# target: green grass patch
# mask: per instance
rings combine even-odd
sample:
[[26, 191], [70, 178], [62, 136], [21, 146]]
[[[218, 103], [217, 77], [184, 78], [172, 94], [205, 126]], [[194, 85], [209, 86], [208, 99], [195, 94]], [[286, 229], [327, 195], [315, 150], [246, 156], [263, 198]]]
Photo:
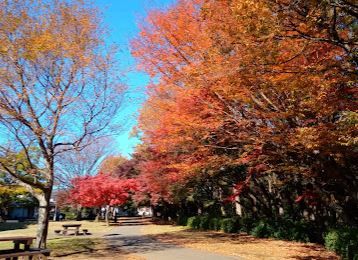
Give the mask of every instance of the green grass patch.
[[48, 248], [52, 250], [50, 255], [58, 257], [71, 255], [87, 253], [91, 253], [97, 250], [105, 249], [106, 245], [104, 240], [99, 238], [59, 238], [55, 239], [48, 240]]

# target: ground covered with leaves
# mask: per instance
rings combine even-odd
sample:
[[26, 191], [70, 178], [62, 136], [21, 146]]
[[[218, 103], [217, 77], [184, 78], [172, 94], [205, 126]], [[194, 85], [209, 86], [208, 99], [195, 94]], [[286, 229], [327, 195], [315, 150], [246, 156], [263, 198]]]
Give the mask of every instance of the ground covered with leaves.
[[142, 228], [142, 232], [155, 238], [161, 241], [180, 245], [181, 246], [236, 257], [240, 257], [244, 259], [254, 260], [263, 259], [298, 259], [302, 260], [315, 259], [340, 259], [335, 253], [328, 251], [321, 245], [310, 243], [303, 243], [270, 239], [264, 239], [258, 238], [245, 234], [227, 234], [220, 232], [212, 232], [194, 231], [183, 227], [162, 225], [151, 225]]

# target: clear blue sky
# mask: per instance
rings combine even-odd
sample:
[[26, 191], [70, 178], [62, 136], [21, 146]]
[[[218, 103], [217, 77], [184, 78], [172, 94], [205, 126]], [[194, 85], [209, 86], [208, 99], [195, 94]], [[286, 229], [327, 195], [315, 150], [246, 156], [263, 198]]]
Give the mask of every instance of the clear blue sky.
[[121, 154], [129, 156], [136, 144], [138, 144], [139, 140], [130, 136], [130, 132], [132, 128], [137, 123], [136, 119], [140, 108], [145, 99], [145, 87], [149, 79], [144, 73], [135, 70], [135, 62], [130, 53], [129, 44], [130, 40], [138, 33], [138, 29], [137, 24], [145, 15], [150, 9], [166, 8], [176, 1], [174, 0], [95, 0], [95, 4], [102, 10], [104, 19], [105, 25], [109, 30], [109, 35], [108, 42], [119, 44], [120, 50], [118, 57], [122, 70], [126, 73], [125, 80], [129, 87], [128, 94], [123, 103], [122, 108], [118, 117], [119, 122], [123, 122], [123, 132], [115, 139], [117, 143], [115, 146]]

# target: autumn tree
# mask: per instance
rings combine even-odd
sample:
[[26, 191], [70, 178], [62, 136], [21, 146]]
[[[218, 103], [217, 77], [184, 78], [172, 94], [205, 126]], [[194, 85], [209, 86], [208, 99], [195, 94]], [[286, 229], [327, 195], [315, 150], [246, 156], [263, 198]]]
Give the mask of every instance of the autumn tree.
[[136, 179], [124, 179], [116, 178], [108, 174], [99, 173], [101, 174], [94, 176], [77, 177], [73, 179], [73, 187], [70, 192], [70, 197], [71, 201], [81, 205], [85, 207], [106, 207], [106, 221], [109, 225], [109, 207], [121, 205], [125, 203], [129, 200], [131, 196], [137, 189], [138, 185]]
[[118, 171], [120, 166], [127, 161], [127, 159], [121, 156], [110, 155], [105, 158], [100, 165], [99, 170], [99, 172], [107, 173], [114, 176], [114, 175], [118, 175]]
[[[114, 73], [113, 51], [104, 42], [104, 33], [98, 11], [82, 1], [0, 1], [0, 125], [3, 136], [1, 147], [1, 157], [13, 159], [7, 161], [1, 160], [1, 167], [34, 195], [40, 203], [36, 247], [46, 247], [46, 242], [48, 227], [49, 203], [55, 179], [55, 163], [58, 156], [70, 151], [83, 149], [89, 142], [108, 131], [112, 119], [118, 108], [123, 88]], [[26, 164], [20, 171], [16, 155], [21, 150], [25, 156]]]
[[[353, 72], [356, 67], [355, 61], [356, 39], [355, 32], [356, 6], [348, 1], [295, 1], [210, 1], [181, 0], [169, 10], [151, 12], [141, 27], [141, 33], [132, 43], [133, 54], [138, 60], [139, 66], [156, 79], [148, 88], [149, 97], [141, 113], [140, 126], [143, 132], [143, 140], [151, 154], [143, 163], [144, 174], [153, 179], [171, 179], [165, 190], [169, 195], [174, 183], [185, 182], [198, 175], [205, 176], [244, 166], [247, 171], [232, 171], [232, 178], [240, 180], [233, 188], [234, 194], [245, 196], [243, 204], [248, 212], [264, 214], [269, 217], [279, 213], [282, 205], [288, 210], [297, 196], [314, 192], [327, 211], [333, 211], [346, 221], [357, 222], [349, 205], [356, 205], [354, 191], [357, 185], [355, 157], [356, 94], [355, 87], [356, 76]], [[323, 213], [306, 203], [306, 208], [318, 219]], [[291, 183], [296, 183], [291, 193], [286, 192]]]

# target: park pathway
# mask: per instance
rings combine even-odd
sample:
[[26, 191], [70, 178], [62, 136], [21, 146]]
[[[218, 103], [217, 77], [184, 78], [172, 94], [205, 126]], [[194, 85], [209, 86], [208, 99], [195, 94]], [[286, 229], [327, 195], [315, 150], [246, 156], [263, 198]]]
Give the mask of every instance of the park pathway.
[[105, 235], [109, 246], [114, 249], [119, 248], [149, 260], [227, 260], [240, 259], [198, 250], [181, 247], [173, 244], [162, 242], [145, 235], [142, 235], [140, 225], [133, 225], [129, 226], [119, 226], [115, 228], [109, 233]]

